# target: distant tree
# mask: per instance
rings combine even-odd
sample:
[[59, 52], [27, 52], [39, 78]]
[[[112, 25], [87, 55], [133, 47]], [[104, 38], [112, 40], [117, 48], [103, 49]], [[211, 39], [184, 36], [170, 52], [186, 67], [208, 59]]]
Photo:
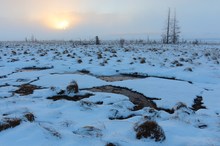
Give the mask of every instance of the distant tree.
[[31, 42], [34, 42], [35, 40], [35, 38], [33, 34], [31, 37]]
[[96, 43], [96, 45], [100, 45], [100, 41], [98, 36], [95, 37]]
[[198, 45], [199, 43], [200, 42], [196, 39], [197, 40], [192, 41], [193, 46], [194, 45]]
[[176, 16], [176, 10], [174, 13], [173, 18], [171, 18], [171, 11], [169, 7], [168, 13], [167, 22], [166, 21], [165, 31], [162, 35], [162, 42], [165, 44], [171, 44], [169, 43], [175, 44], [179, 42], [180, 36], [180, 28], [178, 24], [178, 22]]
[[120, 42], [120, 47], [123, 48], [124, 47], [125, 39], [120, 39], [119, 44]]
[[176, 12], [175, 10], [171, 25], [171, 29], [169, 30], [171, 30], [171, 34], [170, 39], [171, 39], [171, 43], [174, 44], [178, 43], [180, 38], [180, 27], [178, 26], [178, 22], [176, 18]]
[[169, 44], [170, 40], [170, 20], [171, 22], [170, 15], [170, 7], [168, 10], [168, 15], [166, 24], [165, 28], [165, 32], [162, 34], [162, 42], [165, 44]]

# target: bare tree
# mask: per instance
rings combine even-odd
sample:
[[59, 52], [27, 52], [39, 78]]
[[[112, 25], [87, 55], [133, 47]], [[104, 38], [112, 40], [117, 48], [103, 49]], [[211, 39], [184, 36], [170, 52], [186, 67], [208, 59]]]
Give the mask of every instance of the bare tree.
[[170, 16], [170, 8], [169, 8], [168, 12], [167, 23], [166, 21], [165, 31], [162, 35], [162, 39], [163, 43], [168, 44], [169, 44], [170, 40], [170, 19], [171, 21]]
[[166, 40], [166, 44], [170, 43], [169, 42], [170, 34], [170, 9], [169, 7], [168, 14], [167, 23], [167, 27]]
[[123, 48], [125, 43], [125, 39], [120, 39], [119, 42], [121, 48]]
[[176, 18], [176, 11], [174, 11], [174, 15], [172, 20], [171, 33], [171, 43], [175, 44], [179, 42], [180, 34], [180, 28], [178, 24], [178, 22]]
[[166, 24], [165, 31], [162, 35], [162, 42], [165, 44], [170, 44], [170, 43], [174, 44], [178, 43], [180, 36], [180, 27], [178, 26], [178, 22], [176, 16], [176, 10], [174, 13], [173, 18], [171, 18], [171, 11], [169, 7], [167, 20]]

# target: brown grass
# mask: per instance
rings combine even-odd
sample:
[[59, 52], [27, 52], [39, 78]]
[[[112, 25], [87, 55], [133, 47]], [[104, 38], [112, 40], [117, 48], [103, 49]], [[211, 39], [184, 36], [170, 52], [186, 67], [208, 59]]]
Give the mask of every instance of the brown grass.
[[7, 118], [6, 120], [5, 118], [3, 124], [0, 124], [0, 131], [1, 131], [5, 130], [9, 128], [13, 128], [19, 125], [20, 125], [21, 121], [21, 119], [16, 118], [10, 119], [12, 118]]
[[78, 101], [85, 98], [90, 98], [88, 97], [95, 95], [93, 94], [88, 93], [84, 95], [76, 95], [72, 96], [62, 95], [57, 95], [50, 97], [46, 98], [49, 99], [51, 99], [55, 101], [60, 100], [64, 100], [62, 99], [72, 101]]
[[34, 85], [28, 84], [25, 84], [21, 85], [19, 89], [14, 92], [23, 96], [31, 94], [33, 94], [34, 90], [38, 89], [42, 89], [39, 87]]
[[31, 122], [35, 121], [35, 117], [32, 113], [28, 113], [24, 115], [25, 118], [30, 122]]
[[136, 137], [137, 139], [146, 138], [154, 139], [156, 142], [160, 142], [164, 141], [166, 137], [165, 138], [165, 134], [162, 128], [154, 121], [147, 121], [137, 127], [135, 129], [136, 133]]

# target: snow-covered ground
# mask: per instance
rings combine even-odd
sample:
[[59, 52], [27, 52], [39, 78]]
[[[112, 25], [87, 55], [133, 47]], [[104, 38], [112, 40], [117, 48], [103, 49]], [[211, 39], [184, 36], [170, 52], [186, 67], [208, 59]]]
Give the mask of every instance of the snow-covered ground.
[[[40, 42], [36, 43], [18, 42], [0, 42], [0, 146], [23, 146], [27, 145], [38, 146], [71, 146], [76, 145], [85, 146], [89, 145], [100, 146], [113, 144], [119, 146], [135, 145], [142, 146], [148, 145], [165, 146], [210, 146], [220, 146], [220, 45], [175, 45], [131, 44], [125, 45], [122, 49], [119, 45], [111, 43], [103, 45], [73, 45], [73, 42]], [[126, 95], [103, 92], [93, 92], [85, 89], [105, 85], [110, 85], [124, 87], [140, 93], [150, 98], [157, 98], [161, 100], [153, 100], [158, 107], [166, 109], [174, 109], [174, 113], [170, 114], [163, 110], [152, 109], [149, 106], [139, 110], [132, 110], [135, 106]], [[155, 142], [154, 139], [146, 138], [137, 139], [136, 136], [135, 126], [150, 120], [156, 121], [165, 133], [166, 139], [161, 142]], [[64, 91], [63, 95], [68, 95], [66, 88], [72, 80], [77, 81], [79, 88], [79, 93], [70, 93], [71, 96], [92, 93], [92, 96], [77, 101], [65, 100], [58, 100], [54, 101], [47, 98], [57, 95], [59, 91]], [[143, 75], [145, 77], [139, 78], [133, 78], [111, 82], [103, 80], [98, 76], [109, 76], [114, 77], [121, 74]], [[24, 84], [29, 84], [39, 87], [34, 92], [26, 95], [19, 94], [16, 91]], [[6, 124], [8, 119], [21, 119], [20, 125], [3, 130], [2, 125]], [[196, 97], [202, 97], [203, 105], [206, 109], [193, 110], [192, 106]], [[34, 116], [34, 121], [29, 121], [24, 115], [31, 112]], [[180, 103], [186, 105], [181, 108], [177, 108]], [[117, 117], [128, 117], [123, 119]]]

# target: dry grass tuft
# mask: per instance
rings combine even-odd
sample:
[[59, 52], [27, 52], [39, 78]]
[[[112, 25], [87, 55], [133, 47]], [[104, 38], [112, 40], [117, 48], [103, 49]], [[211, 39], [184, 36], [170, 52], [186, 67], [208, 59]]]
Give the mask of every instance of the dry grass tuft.
[[135, 128], [136, 134], [136, 138], [139, 139], [144, 138], [142, 137], [147, 138], [154, 139], [156, 142], [160, 142], [164, 141], [166, 137], [165, 138], [165, 134], [162, 128], [154, 121], [148, 121], [144, 122], [144, 123], [140, 125]]
[[21, 121], [21, 119], [15, 118], [11, 119], [13, 118], [7, 118], [3, 120], [5, 121], [1, 124], [0, 125], [0, 131], [1, 131], [5, 130], [9, 128], [13, 128], [19, 125], [20, 125]]
[[33, 94], [33, 91], [37, 89], [42, 89], [39, 87], [34, 85], [28, 84], [25, 84], [21, 85], [19, 89], [14, 92], [23, 96], [31, 94]]
[[73, 81], [72, 80], [66, 88], [67, 93], [69, 94], [75, 92], [73, 93], [78, 93], [79, 91], [77, 82], [74, 80]]
[[36, 121], [35, 120], [35, 115], [34, 117], [33, 113], [28, 113], [24, 115], [25, 118], [30, 122]]

